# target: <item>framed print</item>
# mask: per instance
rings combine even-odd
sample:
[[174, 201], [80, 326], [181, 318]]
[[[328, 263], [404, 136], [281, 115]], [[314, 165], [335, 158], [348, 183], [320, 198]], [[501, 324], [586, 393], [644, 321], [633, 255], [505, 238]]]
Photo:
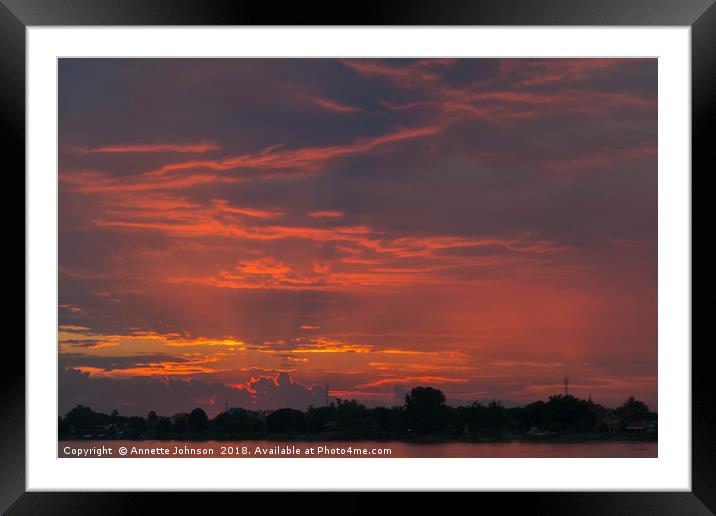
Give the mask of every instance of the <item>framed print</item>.
[[492, 494], [507, 506], [545, 512], [708, 514], [716, 506], [713, 441], [704, 345], [691, 338], [692, 170], [713, 161], [706, 133], [712, 123], [716, 9], [710, 1], [604, 3], [598, 13], [575, 1], [512, 3], [463, 2], [369, 3], [350, 18], [311, 6], [273, 10], [248, 3], [2, 1], [3, 119], [9, 122], [4, 145], [26, 177], [26, 331], [24, 351], [12, 344], [2, 427], [2, 508], [10, 514], [68, 512], [139, 512], [152, 501], [186, 510], [184, 497], [107, 492], [273, 491], [519, 491], [520, 497]]

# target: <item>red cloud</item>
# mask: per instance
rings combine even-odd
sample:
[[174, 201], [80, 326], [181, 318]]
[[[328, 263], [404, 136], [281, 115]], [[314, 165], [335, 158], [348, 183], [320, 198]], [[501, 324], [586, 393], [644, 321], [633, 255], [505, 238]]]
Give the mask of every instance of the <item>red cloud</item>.
[[73, 149], [82, 154], [107, 153], [113, 154], [116, 153], [204, 153], [216, 150], [220, 150], [221, 146], [212, 142], [199, 142], [201, 143], [177, 144], [139, 144], [117, 145], [109, 145], [97, 147], [78, 147]]
[[165, 190], [190, 188], [198, 185], [212, 183], [234, 183], [248, 180], [248, 178], [195, 171], [202, 169], [208, 169], [214, 171], [224, 171], [236, 169], [282, 169], [291, 171], [287, 175], [296, 176], [300, 172], [314, 172], [321, 169], [324, 164], [334, 159], [371, 152], [378, 147], [437, 134], [443, 129], [437, 125], [413, 128], [400, 128], [390, 133], [368, 138], [360, 138], [349, 144], [342, 145], [281, 150], [282, 145], [273, 145], [255, 154], [245, 154], [221, 160], [196, 160], [174, 163], [163, 166], [156, 170], [137, 175], [114, 178], [100, 172], [82, 171], [61, 171], [60, 181], [73, 187], [79, 192], [107, 192]]
[[316, 170], [326, 162], [337, 158], [369, 152], [380, 146], [427, 136], [433, 135], [441, 131], [441, 127], [433, 126], [412, 128], [400, 128], [393, 132], [378, 136], [358, 139], [350, 144], [342, 145], [281, 150], [274, 150], [276, 146], [270, 147], [256, 154], [245, 154], [221, 160], [191, 161], [165, 165], [152, 174], [161, 174], [178, 170], [205, 168], [213, 170], [228, 170], [240, 168]]
[[428, 59], [413, 61], [409, 61], [403, 65], [390, 65], [380, 61], [361, 59], [347, 59], [342, 61], [345, 66], [357, 72], [362, 75], [376, 75], [384, 77], [404, 86], [414, 86], [422, 82], [433, 82], [440, 79], [440, 75], [432, 71], [433, 68], [443, 66], [452, 66], [457, 61], [454, 59]]
[[326, 210], [324, 211], [313, 211], [308, 214], [309, 217], [318, 218], [341, 218], [346, 214], [341, 210]]
[[313, 98], [313, 102], [323, 108], [328, 110], [337, 112], [342, 113], [348, 113], [364, 111], [362, 109], [357, 107], [337, 102], [333, 100], [322, 98]]

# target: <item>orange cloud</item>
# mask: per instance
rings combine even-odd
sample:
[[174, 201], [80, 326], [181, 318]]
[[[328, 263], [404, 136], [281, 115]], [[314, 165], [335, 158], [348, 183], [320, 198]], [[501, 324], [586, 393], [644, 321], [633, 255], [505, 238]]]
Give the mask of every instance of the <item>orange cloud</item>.
[[284, 263], [277, 260], [272, 257], [266, 257], [260, 259], [249, 261], [241, 261], [237, 264], [236, 269], [243, 274], [251, 274], [266, 275], [281, 278], [285, 277], [287, 273], [291, 272], [291, 268], [286, 266]]
[[88, 374], [92, 377], [99, 378], [117, 378], [146, 377], [157, 376], [161, 377], [168, 376], [182, 376], [221, 372], [221, 369], [213, 368], [206, 365], [218, 362], [218, 358], [206, 358], [186, 361], [173, 361], [169, 360], [161, 362], [156, 362], [148, 363], [138, 367], [132, 367], [120, 369], [106, 369], [90, 366], [76, 366], [75, 369]]
[[109, 193], [122, 192], [141, 192], [157, 190], [166, 190], [185, 189], [205, 184], [238, 183], [246, 180], [245, 178], [221, 176], [217, 174], [201, 173], [188, 174], [179, 176], [160, 176], [149, 174], [144, 174], [115, 178], [103, 173], [91, 172], [85, 172], [61, 171], [60, 176], [60, 182], [72, 186], [76, 191], [86, 193], [105, 192]]
[[61, 347], [78, 343], [97, 343], [101, 345], [89, 346], [95, 348], [124, 346], [131, 343], [177, 347], [191, 347], [220, 346], [231, 347], [236, 350], [240, 350], [246, 347], [245, 343], [232, 337], [216, 339], [202, 337], [194, 338], [174, 332], [162, 333], [151, 331], [135, 331], [125, 334], [105, 334], [93, 332], [85, 327], [71, 325], [62, 327], [59, 336], [59, 343]]
[[435, 376], [406, 376], [408, 377], [386, 378], [355, 386], [359, 389], [375, 387], [386, 385], [405, 384], [436, 384], [465, 383], [469, 381], [464, 378], [454, 378]]
[[281, 211], [276, 209], [272, 210], [263, 210], [246, 207], [237, 207], [231, 206], [226, 200], [214, 200], [213, 203], [221, 212], [243, 215], [250, 217], [266, 219], [271, 219], [280, 217], [284, 214]]

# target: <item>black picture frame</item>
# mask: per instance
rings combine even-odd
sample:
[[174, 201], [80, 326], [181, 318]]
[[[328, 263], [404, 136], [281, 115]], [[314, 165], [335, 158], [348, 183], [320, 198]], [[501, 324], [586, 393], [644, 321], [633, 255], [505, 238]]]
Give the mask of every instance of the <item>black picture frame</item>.
[[[716, 147], [708, 136], [716, 132], [716, 6], [712, 0], [365, 0], [351, 3], [250, 2], [243, 0], [0, 0], [0, 119], [2, 152], [6, 181], [25, 168], [25, 28], [32, 26], [118, 25], [451, 25], [687, 26], [691, 28], [692, 130], [692, 193], [695, 170], [700, 177], [713, 173]], [[707, 357], [709, 343], [695, 340], [672, 345], [692, 345], [692, 488], [691, 492], [479, 493], [481, 498], [499, 503], [500, 512], [522, 510], [540, 514], [709, 514], [716, 510], [716, 429], [710, 382], [713, 367]], [[73, 493], [25, 492], [25, 353], [15, 340], [7, 339], [4, 349], [5, 367], [0, 379], [0, 510], [12, 514], [115, 514], [157, 512], [151, 506], [158, 503], [163, 513], [184, 512], [194, 502], [205, 504], [209, 495], [213, 505], [231, 494], [203, 493], [203, 501], [180, 493]], [[364, 512], [373, 508], [375, 494], [354, 494], [340, 503], [341, 511]], [[706, 291], [711, 285], [708, 263], [701, 266], [698, 290]], [[258, 494], [241, 493], [241, 504], [268, 502]], [[273, 511], [294, 506], [295, 499], [283, 502], [272, 496], [270, 503]], [[310, 505], [318, 503], [326, 507], [326, 500], [313, 494], [298, 495]], [[16, 254], [13, 263], [21, 261]]]

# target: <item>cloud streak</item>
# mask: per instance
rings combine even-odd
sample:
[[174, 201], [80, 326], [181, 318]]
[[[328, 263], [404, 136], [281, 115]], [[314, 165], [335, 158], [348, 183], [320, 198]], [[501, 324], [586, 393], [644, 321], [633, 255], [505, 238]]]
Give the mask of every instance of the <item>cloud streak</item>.
[[212, 151], [220, 150], [222, 147], [216, 143], [210, 142], [175, 144], [165, 143], [143, 144], [128, 144], [122, 145], [118, 144], [95, 147], [77, 147], [73, 150], [82, 154], [123, 154], [146, 153], [206, 153]]
[[314, 98], [313, 102], [319, 106], [327, 110], [336, 112], [341, 113], [352, 113], [364, 111], [362, 109], [332, 100], [323, 98]]

